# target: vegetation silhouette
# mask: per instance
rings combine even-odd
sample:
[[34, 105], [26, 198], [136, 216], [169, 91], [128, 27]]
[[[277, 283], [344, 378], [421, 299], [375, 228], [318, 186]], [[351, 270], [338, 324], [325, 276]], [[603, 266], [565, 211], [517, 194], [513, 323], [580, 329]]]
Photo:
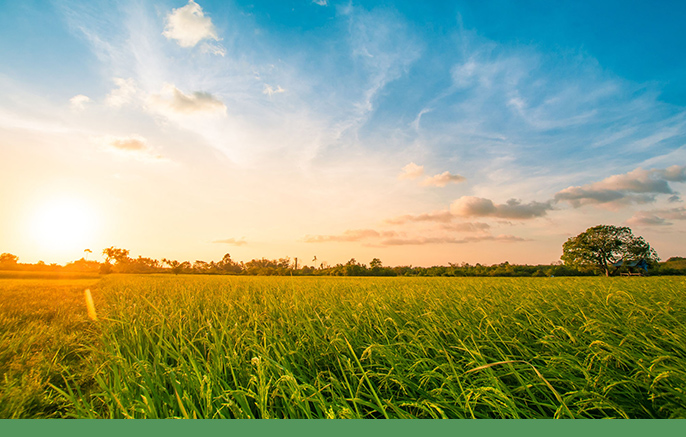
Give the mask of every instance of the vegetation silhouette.
[[16, 255], [5, 253], [0, 254], [0, 270], [14, 270], [44, 272], [79, 272], [96, 274], [125, 273], [160, 273], [223, 275], [296, 276], [432, 276], [457, 277], [535, 277], [611, 275], [626, 271], [629, 265], [645, 259], [647, 272], [652, 275], [686, 275], [686, 258], [673, 257], [662, 263], [655, 251], [642, 237], [633, 235], [631, 228], [606, 225], [600, 225], [588, 229], [575, 237], [569, 238], [563, 245], [562, 261], [551, 264], [535, 265], [518, 265], [507, 262], [491, 265], [460, 263], [450, 263], [446, 266], [416, 267], [412, 265], [389, 267], [378, 258], [373, 258], [367, 265], [352, 258], [345, 263], [331, 266], [325, 261], [318, 262], [316, 255], [312, 260], [315, 265], [299, 264], [288, 257], [271, 260], [266, 258], [254, 259], [247, 262], [233, 260], [228, 252], [218, 261], [181, 261], [164, 258], [160, 261], [145, 257], [131, 258], [129, 250], [112, 246], [101, 251], [106, 260], [102, 263], [84, 258], [68, 263], [64, 266], [53, 264], [47, 265], [41, 261], [35, 264], [20, 264]]

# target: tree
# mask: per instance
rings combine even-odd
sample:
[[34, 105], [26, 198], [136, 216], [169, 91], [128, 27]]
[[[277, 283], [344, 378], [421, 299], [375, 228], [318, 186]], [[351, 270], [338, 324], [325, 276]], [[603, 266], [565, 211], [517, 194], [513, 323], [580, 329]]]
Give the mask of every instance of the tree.
[[106, 256], [106, 264], [113, 260], [114, 260], [119, 264], [124, 264], [131, 261], [129, 257], [129, 250], [116, 248], [112, 246], [112, 247], [104, 249], [102, 254]]
[[8, 253], [2, 253], [0, 256], [0, 268], [2, 268], [13, 269], [17, 267], [18, 260], [18, 256]]
[[67, 263], [62, 270], [68, 271], [85, 272], [99, 272], [101, 265], [98, 261], [89, 261], [82, 257], [81, 259]]
[[204, 261], [200, 260], [196, 260], [193, 264], [192, 267], [195, 272], [199, 273], [204, 274], [209, 272], [211, 268], [210, 264]]
[[370, 267], [373, 269], [382, 267], [382, 261], [379, 259], [378, 258], [374, 258], [370, 263]]
[[657, 254], [643, 238], [634, 236], [630, 228], [607, 225], [600, 225], [588, 229], [584, 232], [575, 237], [569, 238], [563, 245], [562, 261], [569, 266], [594, 266], [604, 272], [606, 276], [611, 276], [610, 267], [619, 260], [634, 261], [643, 258], [649, 263], [660, 261]]
[[346, 276], [363, 276], [367, 274], [367, 269], [365, 265], [358, 263], [355, 258], [351, 258], [343, 267], [343, 274]]
[[241, 265], [237, 263], [232, 260], [230, 254], [226, 253], [223, 257], [222, 260], [217, 263], [216, 262], [216, 266], [219, 270], [230, 273], [240, 273], [242, 269]]
[[169, 260], [164, 258], [163, 257], [162, 262], [170, 266], [172, 272], [177, 275], [185, 270], [190, 270], [191, 266], [190, 262], [186, 261], [180, 262], [176, 260]]

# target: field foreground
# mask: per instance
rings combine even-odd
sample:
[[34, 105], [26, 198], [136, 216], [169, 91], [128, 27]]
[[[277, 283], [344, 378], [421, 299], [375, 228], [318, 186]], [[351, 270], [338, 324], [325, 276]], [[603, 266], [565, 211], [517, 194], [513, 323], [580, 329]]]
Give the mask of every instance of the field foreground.
[[[0, 279], [0, 417], [91, 417], [126, 418], [197, 417], [207, 418], [651, 418], [686, 417], [686, 279], [682, 277], [636, 278], [335, 278], [115, 275], [100, 279]], [[99, 320], [89, 321], [83, 299], [83, 289], [92, 289]]]

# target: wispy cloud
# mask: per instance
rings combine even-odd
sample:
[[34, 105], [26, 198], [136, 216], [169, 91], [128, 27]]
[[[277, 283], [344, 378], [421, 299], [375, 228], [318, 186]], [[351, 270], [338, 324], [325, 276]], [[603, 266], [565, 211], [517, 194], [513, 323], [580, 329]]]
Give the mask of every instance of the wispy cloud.
[[205, 16], [202, 7], [193, 0], [189, 0], [188, 4], [180, 8], [173, 10], [167, 17], [167, 24], [163, 34], [166, 38], [174, 40], [182, 47], [195, 47], [201, 40], [210, 39], [216, 41], [220, 39], [210, 17]]
[[[579, 231], [565, 227], [574, 220], [626, 220], [640, 202], [673, 207], [684, 180], [684, 163], [686, 131], [684, 108], [662, 102], [659, 83], [633, 83], [573, 46], [549, 52], [534, 44], [504, 44], [449, 25], [437, 33], [417, 22], [404, 5], [366, 7], [357, 3], [328, 9], [310, 3], [314, 25], [305, 33], [286, 33], [239, 1], [212, 10], [201, 0], [180, 2], [177, 9], [162, 10], [148, 2], [129, 2], [112, 9], [103, 4], [66, 0], [56, 3], [76, 35], [84, 35], [100, 65], [77, 73], [51, 110], [36, 110], [43, 88], [33, 90], [31, 98], [15, 97], [14, 87], [0, 83], [0, 121], [14, 131], [58, 133], [77, 150], [80, 135], [87, 150], [89, 138], [115, 133], [104, 149], [124, 157], [151, 156], [159, 149], [175, 159], [220, 158], [196, 167], [189, 180], [214, 182], [188, 190], [188, 196], [216, 196], [249, 201], [244, 214], [231, 219], [250, 227], [258, 213], [268, 215], [266, 206], [284, 212], [284, 228], [298, 228], [291, 235], [306, 235], [304, 211], [340, 231], [351, 225], [366, 229], [306, 237], [312, 242], [410, 245], [469, 242], [466, 236], [496, 241], [501, 220], [511, 220], [524, 238], [559, 225], [559, 233]], [[665, 208], [639, 212], [626, 222], [681, 230], [686, 223]], [[94, 101], [76, 100], [66, 112], [65, 100], [81, 91]], [[385, 221], [396, 234], [372, 228], [385, 217], [395, 217]], [[114, 89], [102, 88], [103, 80], [116, 76]], [[162, 185], [160, 175], [149, 174], [150, 182]], [[245, 190], [228, 190], [239, 183]], [[145, 134], [143, 141], [129, 132]]]
[[[478, 189], [478, 195], [489, 198], [499, 195], [518, 197], [523, 190], [529, 190], [532, 176], [559, 181], [572, 172], [595, 174], [651, 156], [658, 144], [661, 151], [680, 147], [686, 137], [683, 110], [660, 102], [651, 87], [630, 83], [602, 68], [596, 60], [581, 52], [570, 51], [563, 56], [553, 56], [526, 45], [508, 46], [479, 36], [477, 31], [460, 31], [458, 50], [445, 58], [451, 62], [451, 84], [435, 93], [433, 99], [423, 101], [414, 114], [420, 114], [422, 130], [418, 129], [420, 117], [416, 117], [405, 134], [416, 139], [414, 143], [423, 150], [441, 151], [441, 158], [449, 156], [480, 170], [468, 175], [471, 185]], [[545, 193], [546, 186], [538, 186], [538, 195], [553, 196], [554, 192]], [[549, 187], [558, 190], [565, 187], [550, 183]], [[425, 161], [427, 166], [435, 164], [435, 159]], [[421, 61], [414, 69], [421, 69], [424, 65]]]
[[381, 8], [369, 11], [351, 4], [338, 9], [348, 22], [348, 41], [351, 58], [354, 63], [352, 80], [350, 94], [353, 98], [351, 111], [346, 114], [346, 118], [339, 123], [342, 133], [350, 132], [353, 136], [367, 122], [374, 111], [377, 98], [381, 91], [404, 75], [413, 63], [419, 59], [421, 52], [421, 46], [404, 20], [387, 9]]
[[482, 233], [487, 231], [492, 227], [487, 223], [479, 222], [463, 222], [459, 223], [444, 224], [442, 228], [446, 230], [461, 232], [478, 233]]
[[239, 239], [231, 238], [226, 238], [228, 239], [224, 239], [212, 241], [212, 243], [220, 244], [224, 244], [238, 246], [242, 246], [247, 244], [247, 243], [243, 238]]
[[445, 231], [465, 233], [478, 233], [483, 235], [491, 228], [490, 224], [482, 222], [468, 222], [462, 221], [454, 222], [457, 220], [462, 220], [462, 217], [456, 216], [449, 210], [413, 215], [408, 214], [384, 220], [383, 223], [388, 225], [399, 226], [415, 224], [439, 224], [438, 229]]
[[413, 215], [409, 214], [385, 220], [385, 223], [389, 224], [398, 225], [415, 222], [426, 222], [449, 223], [456, 217], [449, 211], [437, 211], [435, 212]]
[[263, 94], [269, 95], [270, 98], [271, 96], [275, 94], [283, 93], [287, 90], [284, 89], [279, 85], [275, 88], [270, 85], [266, 84], [264, 86]]
[[223, 57], [226, 56], [226, 48], [220, 44], [216, 44], [207, 42], [203, 42], [200, 47], [200, 50], [204, 53], [209, 53]]
[[312, 243], [339, 242], [357, 242], [372, 239], [377, 239], [383, 237], [389, 237], [397, 235], [396, 233], [391, 231], [384, 232], [380, 232], [370, 229], [362, 229], [358, 230], [347, 230], [339, 235], [328, 235], [306, 236], [304, 239], [305, 242]]
[[657, 216], [656, 214], [646, 211], [639, 211], [633, 215], [633, 216], [626, 220], [626, 224], [633, 226], [663, 226], [672, 225], [665, 218]]
[[644, 211], [638, 211], [625, 222], [630, 225], [647, 226], [663, 226], [672, 225], [673, 223], [667, 220], [686, 220], [686, 208], [682, 207], [677, 208], [659, 209]]
[[380, 244], [384, 246], [424, 245], [431, 244], [460, 244], [477, 243], [487, 241], [510, 242], [518, 242], [527, 241], [526, 239], [510, 235], [501, 234], [496, 236], [490, 235], [485, 235], [471, 236], [463, 238], [445, 237], [427, 237], [405, 238], [391, 238], [382, 240]]
[[488, 225], [476, 223], [463, 223], [461, 227], [465, 230], [476, 234], [461, 238], [457, 238], [453, 235], [417, 236], [408, 236], [403, 233], [399, 233], [394, 231], [377, 231], [372, 229], [354, 230], [348, 230], [339, 235], [331, 235], [307, 236], [304, 241], [311, 243], [354, 242], [360, 242], [367, 245], [380, 246], [404, 246], [408, 245], [449, 244], [460, 244], [477, 243], [487, 241], [518, 242], [527, 240], [516, 236], [503, 234], [494, 236], [486, 232]]

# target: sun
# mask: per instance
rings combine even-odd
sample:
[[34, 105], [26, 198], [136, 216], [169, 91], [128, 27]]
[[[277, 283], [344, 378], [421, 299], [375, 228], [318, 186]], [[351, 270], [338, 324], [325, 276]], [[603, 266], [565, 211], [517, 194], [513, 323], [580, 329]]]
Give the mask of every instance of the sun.
[[31, 235], [39, 248], [47, 253], [56, 254], [64, 254], [77, 251], [82, 252], [92, 240], [96, 227], [96, 217], [92, 208], [84, 201], [77, 198], [62, 197], [51, 199], [37, 208], [30, 226]]

